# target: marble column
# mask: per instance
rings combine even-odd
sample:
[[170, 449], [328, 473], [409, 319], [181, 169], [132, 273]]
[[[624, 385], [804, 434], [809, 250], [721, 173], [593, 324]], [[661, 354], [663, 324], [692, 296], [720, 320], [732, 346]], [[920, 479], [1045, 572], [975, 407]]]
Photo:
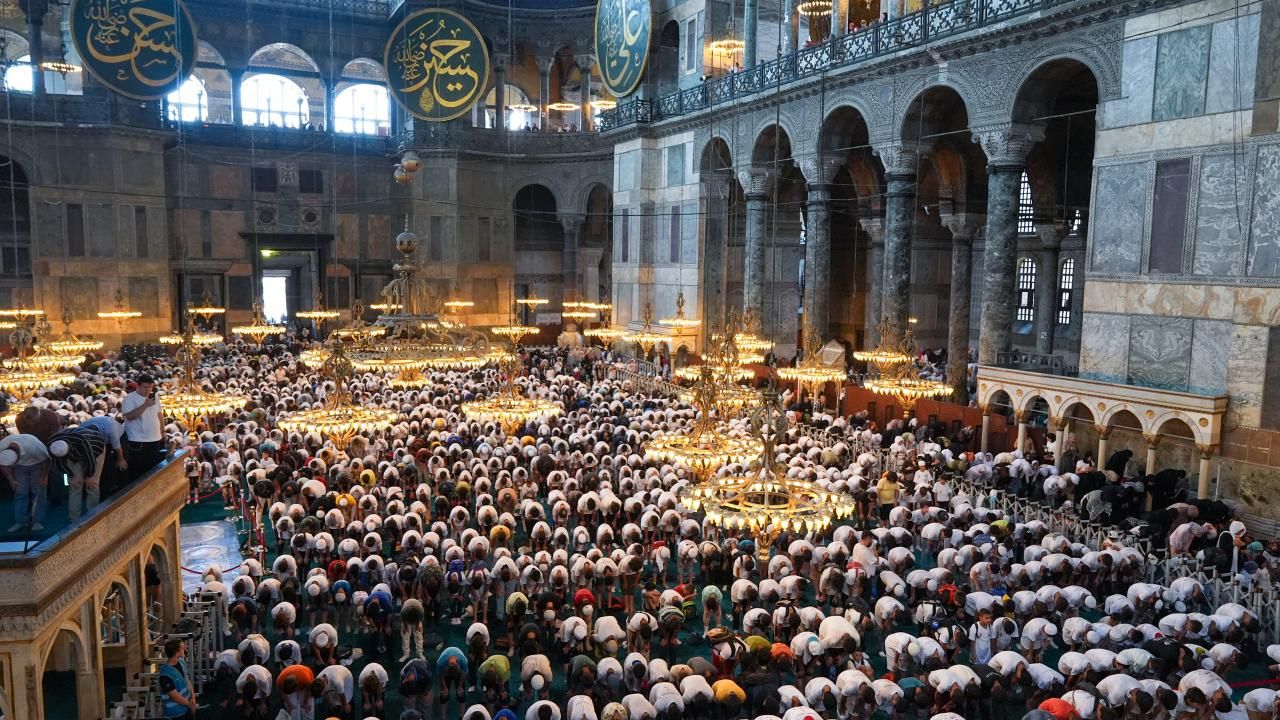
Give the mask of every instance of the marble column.
[[564, 297], [580, 300], [583, 296], [583, 290], [579, 282], [579, 273], [578, 252], [585, 215], [578, 213], [562, 213], [560, 217], [564, 230], [564, 248], [562, 258], [562, 284]]
[[982, 413], [982, 418], [980, 436], [980, 451], [984, 453], [988, 452], [989, 446], [990, 426], [991, 418], [990, 407], [986, 405], [980, 405], [979, 407]]
[[1110, 427], [1095, 425], [1099, 437], [1098, 442], [1096, 461], [1096, 468], [1100, 470], [1104, 468], [1107, 461], [1108, 445], [1108, 441], [1111, 430]]
[[1052, 354], [1054, 350], [1054, 336], [1057, 320], [1058, 298], [1058, 273], [1061, 233], [1057, 227], [1051, 224], [1037, 226], [1037, 232], [1040, 237], [1041, 249], [1037, 254], [1037, 281], [1034, 304], [1035, 312], [1033, 325], [1036, 352], [1045, 355]]
[[886, 320], [891, 342], [896, 343], [900, 341], [907, 327], [910, 308], [911, 235], [916, 205], [916, 187], [918, 160], [923, 151], [920, 145], [896, 142], [876, 146], [875, 151], [884, 164], [887, 188], [886, 199], [883, 265], [883, 286], [881, 312]]
[[830, 18], [830, 37], [835, 38], [846, 34], [848, 22], [847, 17], [848, 0], [833, 0]]
[[1033, 126], [1009, 123], [975, 130], [972, 137], [980, 144], [988, 157], [988, 200], [983, 271], [985, 275], [979, 337], [979, 363], [995, 365], [997, 353], [1010, 350], [1012, 342], [1012, 324], [1014, 312], [1020, 181], [1026, 166], [1026, 157], [1031, 148], [1044, 137], [1043, 129]]
[[1047, 429], [1054, 434], [1054, 439], [1049, 449], [1053, 453], [1055, 466], [1058, 464], [1058, 460], [1061, 456], [1062, 450], [1065, 444], [1065, 427], [1063, 418], [1056, 416], [1051, 416], [1048, 418]]
[[866, 310], [864, 344], [866, 348], [874, 347], [880, 340], [877, 329], [881, 314], [883, 273], [884, 229], [883, 219], [878, 217], [859, 218], [859, 224], [862, 230], [869, 238], [867, 261], [866, 295], [865, 306]]
[[759, 0], [745, 0], [743, 13], [744, 39], [745, 46], [743, 54], [743, 69], [751, 69], [757, 64], [758, 20], [758, 6]]
[[505, 61], [500, 61], [495, 57], [493, 68], [495, 96], [495, 111], [494, 128], [502, 131], [506, 131], [506, 105], [505, 101], [506, 71]]
[[49, 4], [48, 0], [29, 0], [24, 4], [14, 4], [18, 7], [24, 7], [27, 14], [27, 25], [29, 44], [28, 50], [29, 60], [32, 66], [33, 96], [38, 97], [45, 95], [44, 70], [40, 67], [44, 61], [43, 45], [41, 41], [44, 16], [48, 9]]
[[767, 291], [766, 268], [767, 221], [772, 177], [766, 169], [752, 169], [739, 172], [739, 179], [745, 191], [746, 209], [746, 218], [743, 279], [744, 288], [743, 305], [744, 311], [754, 312], [758, 318], [764, 319], [764, 296]]
[[233, 125], [244, 125], [242, 94], [241, 87], [245, 71], [244, 69], [228, 69], [231, 83], [232, 121]]
[[545, 131], [549, 129], [547, 125], [549, 117], [547, 106], [550, 102], [550, 71], [554, 63], [554, 57], [537, 57], [536, 62], [538, 67], [540, 79], [539, 90], [539, 129]]
[[1021, 451], [1025, 446], [1028, 432], [1027, 421], [1028, 413], [1024, 410], [1019, 411], [1015, 411], [1015, 417], [1017, 424], [1017, 437], [1015, 451]]
[[709, 332], [719, 327], [724, 322], [726, 298], [727, 206], [726, 198], [735, 179], [729, 171], [706, 171], [701, 174], [701, 189], [704, 211], [702, 234], [703, 238], [701, 259], [702, 275], [702, 292], [701, 303], [703, 314], [702, 332]]
[[783, 57], [797, 50], [798, 17], [794, 8], [795, 0], [782, 0], [781, 9], [783, 21], [781, 25], [782, 33], [780, 40], [780, 50]]
[[593, 126], [592, 97], [592, 77], [591, 73], [596, 61], [595, 56], [590, 54], [577, 55], [577, 60], [581, 73], [581, 128], [584, 132], [591, 130]]
[[1197, 444], [1197, 449], [1199, 453], [1197, 496], [1200, 499], [1208, 499], [1210, 496], [1212, 479], [1210, 475], [1211, 468], [1210, 463], [1214, 450], [1213, 446], [1209, 446]]
[[324, 82], [325, 102], [325, 129], [330, 132], [336, 131], [336, 89], [337, 79]]
[[807, 214], [805, 256], [805, 281], [803, 307], [805, 326], [825, 340], [829, 332], [830, 268], [831, 260], [831, 227], [829, 209], [829, 187], [824, 184], [809, 184], [807, 196]]
[[943, 224], [951, 231], [952, 238], [949, 305], [947, 382], [953, 389], [953, 401], [963, 404], [968, 404], [968, 378], [967, 369], [970, 343], [972, 252], [973, 240], [980, 228], [981, 218], [962, 214], [943, 215]]

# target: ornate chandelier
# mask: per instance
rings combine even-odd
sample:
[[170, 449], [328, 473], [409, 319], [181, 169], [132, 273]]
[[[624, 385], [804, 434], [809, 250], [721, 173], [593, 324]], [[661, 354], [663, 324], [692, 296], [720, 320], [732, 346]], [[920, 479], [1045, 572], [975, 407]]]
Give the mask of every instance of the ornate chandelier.
[[702, 321], [695, 319], [686, 317], [685, 312], [685, 301], [683, 290], [680, 290], [677, 296], [676, 303], [676, 315], [669, 317], [665, 317], [658, 320], [658, 324], [665, 327], [669, 327], [677, 329], [687, 329], [699, 327]]
[[565, 101], [558, 101], [547, 104], [547, 109], [552, 111], [561, 112], [570, 112], [580, 109], [577, 104]]
[[878, 375], [869, 377], [862, 382], [865, 388], [877, 394], [894, 397], [902, 406], [904, 418], [910, 418], [919, 400], [944, 396], [952, 393], [952, 388], [945, 383], [919, 377], [913, 361], [918, 351], [913, 332], [908, 325], [896, 349], [888, 339], [894, 330], [883, 317], [878, 327], [881, 339], [880, 344], [875, 350], [864, 354], [876, 368]]
[[[64, 324], [64, 332], [54, 340], [39, 343], [36, 350], [27, 360], [31, 366], [44, 368], [66, 368], [79, 364], [87, 353], [99, 350], [104, 346], [102, 341], [78, 338], [71, 331], [71, 314], [69, 308], [64, 308], [62, 320]], [[52, 331], [46, 319], [42, 317], [36, 324], [35, 332], [38, 337], [45, 337]]]
[[804, 332], [805, 343], [803, 360], [794, 367], [782, 368], [778, 370], [778, 376], [784, 380], [796, 383], [798, 390], [806, 391], [812, 397], [828, 382], [840, 382], [848, 377], [844, 370], [823, 364], [819, 357], [822, 346], [821, 340], [816, 332], [806, 325]]
[[230, 331], [238, 336], [250, 338], [257, 344], [261, 345], [268, 337], [282, 335], [286, 330], [284, 326], [267, 323], [263, 316], [263, 305], [260, 299], [253, 302], [253, 319], [249, 324], [233, 326]]
[[357, 345], [361, 345], [383, 336], [387, 333], [388, 327], [384, 325], [369, 325], [364, 320], [364, 304], [358, 297], [353, 303], [351, 313], [351, 321], [349, 325], [331, 331], [330, 338], [336, 341], [346, 341]]
[[721, 467], [733, 463], [746, 463], [758, 456], [763, 448], [757, 439], [734, 436], [718, 427], [713, 415], [719, 390], [710, 368], [702, 365], [701, 377], [690, 390], [692, 404], [698, 411], [698, 417], [689, 433], [664, 433], [656, 436], [645, 445], [645, 457], [660, 462], [670, 462], [684, 466], [693, 474], [694, 482], [686, 488], [681, 498], [695, 512], [703, 497], [703, 493], [712, 474]]
[[701, 493], [700, 504], [708, 522], [729, 531], [735, 530], [749, 534], [754, 538], [759, 559], [767, 564], [774, 541], [782, 532], [811, 533], [824, 531], [836, 520], [851, 516], [855, 509], [851, 498], [828, 492], [811, 482], [786, 477], [786, 469], [775, 462], [776, 440], [787, 430], [788, 422], [776, 388], [765, 390], [763, 405], [752, 415], [751, 422], [758, 435], [761, 448], [759, 468], [744, 474], [711, 479]]
[[24, 407], [39, 390], [72, 383], [75, 379], [76, 375], [51, 367], [43, 367], [31, 364], [29, 360], [38, 337], [29, 324], [34, 315], [25, 315], [26, 321], [19, 325], [9, 336], [11, 345], [16, 349], [17, 357], [0, 370], [0, 390], [16, 397]]
[[587, 329], [583, 331], [583, 335], [590, 338], [598, 338], [606, 348], [610, 347], [619, 339], [627, 335], [627, 331], [612, 324], [612, 315], [611, 310], [605, 312], [602, 324], [596, 327]]
[[358, 433], [387, 430], [397, 418], [397, 411], [353, 404], [346, 385], [353, 371], [353, 364], [344, 353], [341, 342], [335, 342], [329, 357], [321, 367], [321, 374], [333, 381], [336, 388], [328, 394], [321, 406], [291, 413], [279, 420], [278, 425], [286, 431], [304, 433], [316, 433], [327, 439], [340, 449], [346, 449]]
[[585, 302], [563, 301], [561, 316], [564, 318], [587, 321], [596, 319], [599, 315], [599, 310], [596, 309], [593, 303]]
[[652, 328], [652, 307], [651, 303], [646, 303], [643, 313], [643, 328], [638, 331], [626, 332], [623, 336], [623, 340], [638, 345], [645, 356], [659, 343], [664, 342], [668, 339], [667, 335], [654, 332]]
[[220, 306], [214, 305], [211, 297], [207, 291], [203, 294], [199, 304], [188, 308], [188, 313], [197, 316], [201, 319], [202, 323], [207, 325], [214, 316], [219, 316], [225, 314], [227, 308]]
[[117, 289], [114, 296], [114, 310], [108, 311], [98, 312], [97, 315], [100, 319], [112, 319], [117, 321], [117, 323], [122, 325], [124, 320], [140, 318], [142, 315], [141, 311], [129, 310], [125, 302], [123, 290]]
[[322, 293], [317, 290], [314, 296], [313, 309], [295, 313], [296, 317], [303, 319], [315, 321], [318, 327], [323, 325], [325, 321], [336, 319], [341, 316], [337, 310], [327, 310], [324, 305]]
[[190, 441], [195, 442], [199, 424], [213, 416], [229, 412], [243, 405], [244, 399], [232, 394], [206, 391], [196, 380], [196, 372], [202, 352], [196, 340], [193, 325], [189, 322], [176, 355], [183, 367], [182, 376], [173, 391], [161, 394], [160, 403], [162, 409], [181, 423], [187, 429]]
[[499, 371], [505, 378], [502, 387], [495, 395], [482, 399], [462, 403], [462, 412], [469, 418], [496, 423], [507, 436], [511, 436], [529, 423], [537, 419], [559, 415], [562, 411], [562, 405], [551, 400], [521, 395], [513, 381], [519, 370], [519, 357], [513, 340], [508, 354], [499, 365]]

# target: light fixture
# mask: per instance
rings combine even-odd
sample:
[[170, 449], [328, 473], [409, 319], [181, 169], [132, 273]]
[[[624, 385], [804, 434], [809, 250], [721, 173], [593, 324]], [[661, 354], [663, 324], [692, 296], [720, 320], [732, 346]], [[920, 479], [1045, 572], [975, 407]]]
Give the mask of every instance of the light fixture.
[[562, 318], [567, 318], [577, 320], [592, 320], [598, 318], [599, 314], [599, 310], [594, 309], [593, 303], [578, 301], [563, 301], [561, 314]]
[[910, 362], [914, 356], [906, 353], [900, 348], [891, 344], [887, 339], [894, 333], [893, 328], [887, 316], [883, 316], [877, 324], [877, 334], [880, 339], [879, 344], [871, 350], [855, 351], [853, 357], [872, 366], [879, 372], [883, 374], [888, 372], [893, 368]]
[[260, 299], [253, 302], [253, 317], [250, 323], [231, 327], [231, 332], [236, 335], [252, 339], [257, 344], [262, 344], [267, 337], [280, 335], [284, 334], [286, 330], [284, 326], [267, 323], [263, 316], [263, 305]]
[[896, 399], [902, 406], [904, 418], [910, 418], [918, 400], [949, 395], [953, 390], [947, 383], [920, 378], [913, 361], [918, 352], [913, 332], [909, 323], [896, 348], [887, 338], [891, 337], [894, 328], [883, 317], [878, 326], [881, 339], [880, 345], [867, 356], [879, 359], [883, 362], [876, 365], [878, 374], [863, 380], [863, 387], [877, 394], [890, 396]]
[[403, 308], [397, 304], [383, 302], [383, 303], [370, 304], [369, 308], [380, 313], [391, 313], [400, 311]]
[[195, 340], [196, 333], [189, 322], [175, 356], [183, 366], [182, 376], [173, 391], [159, 394], [161, 409], [179, 421], [188, 432], [189, 439], [195, 443], [200, 422], [207, 422], [210, 417], [229, 412], [243, 405], [245, 399], [232, 394], [207, 391], [196, 381], [196, 372], [202, 353], [200, 346]]
[[574, 103], [563, 101], [556, 102], [550, 103], [546, 106], [548, 110], [559, 112], [570, 112], [580, 109], [580, 106]]
[[471, 300], [463, 298], [460, 293], [460, 289], [457, 283], [455, 282], [451, 296], [442, 305], [451, 313], [457, 314], [474, 307], [475, 303]]
[[0, 391], [13, 395], [25, 406], [39, 390], [73, 383], [76, 375], [55, 368], [32, 365], [29, 361], [38, 338], [30, 323], [31, 315], [26, 315], [27, 319], [10, 334], [10, 343], [15, 349], [17, 357], [6, 363], [0, 371]]
[[139, 311], [128, 309], [125, 302], [123, 291], [117, 287], [114, 298], [114, 310], [98, 312], [97, 317], [103, 319], [113, 319], [122, 324], [124, 320], [140, 318], [143, 314]]
[[822, 346], [821, 340], [816, 331], [806, 325], [804, 329], [804, 358], [794, 367], [782, 368], [778, 370], [778, 376], [784, 380], [796, 383], [798, 390], [807, 391], [812, 398], [827, 382], [838, 382], [847, 378], [847, 373], [843, 370], [822, 363], [819, 357]]
[[678, 329], [687, 329], [699, 327], [701, 324], [700, 320], [686, 317], [685, 312], [685, 300], [682, 288], [678, 293], [676, 301], [676, 313], [674, 316], [662, 318], [658, 320], [658, 324], [665, 327], [670, 327]]
[[4, 309], [0, 309], [0, 316], [7, 316], [19, 318], [39, 317], [45, 314], [43, 310], [37, 309], [29, 309], [20, 306], [16, 308]]
[[351, 321], [349, 325], [331, 331], [330, 335], [331, 339], [348, 341], [356, 345], [360, 345], [385, 335], [389, 327], [382, 325], [371, 325], [364, 322], [364, 304], [358, 297], [353, 303], [351, 313]]
[[[87, 353], [101, 350], [104, 345], [103, 341], [77, 337], [71, 330], [72, 319], [69, 307], [64, 307], [62, 318], [64, 329], [61, 335], [51, 341], [40, 343], [36, 352], [32, 357], [32, 363], [46, 367], [71, 367], [82, 362]], [[47, 323], [42, 319], [41, 323], [47, 327]]]
[[833, 10], [833, 3], [829, 0], [806, 0], [797, 5], [796, 9], [799, 13], [812, 18], [830, 16]]
[[652, 307], [650, 303], [646, 303], [643, 313], [643, 328], [638, 331], [628, 332], [622, 336], [624, 341], [637, 344], [642, 350], [643, 354], [647, 356], [654, 346], [669, 339], [667, 335], [652, 331]]
[[[605, 314], [601, 325], [594, 328], [589, 328], [583, 331], [583, 335], [590, 338], [598, 338], [606, 348], [610, 347], [618, 340], [627, 334], [626, 330], [612, 324], [612, 313], [608, 310], [604, 310]], [[607, 306], [611, 311], [611, 306]]]
[[214, 305], [211, 298], [210, 294], [206, 291], [202, 296], [200, 304], [188, 308], [187, 312], [191, 315], [198, 316], [204, 324], [208, 324], [214, 316], [225, 314], [227, 308], [220, 306]]
[[320, 374], [333, 381], [335, 388], [326, 395], [322, 406], [290, 413], [279, 420], [277, 425], [288, 432], [316, 433], [327, 439], [340, 449], [346, 449], [356, 434], [389, 429], [399, 414], [393, 410], [353, 404], [346, 385], [355, 367], [343, 351], [342, 342], [334, 342], [330, 355], [320, 369]]
[[318, 326], [323, 324], [325, 321], [335, 319], [341, 316], [337, 310], [327, 310], [324, 305], [322, 293], [317, 290], [314, 296], [313, 309], [302, 311], [295, 313], [296, 317], [315, 321]]
[[[190, 341], [197, 346], [206, 347], [216, 345], [224, 341], [224, 338], [220, 335], [215, 333], [199, 332], [192, 331]], [[179, 345], [184, 343], [185, 339], [184, 333], [180, 332], [175, 332], [170, 334], [161, 336], [158, 339], [161, 344], [170, 345]]]
[[713, 52], [722, 54], [733, 55], [744, 52], [745, 48], [745, 42], [739, 39], [731, 37], [727, 37], [712, 41], [708, 46]]
[[602, 112], [615, 109], [618, 103], [614, 100], [597, 100], [590, 102], [593, 110]]
[[526, 103], [517, 103], [507, 106], [511, 111], [515, 112], [532, 113], [538, 111], [538, 106]]

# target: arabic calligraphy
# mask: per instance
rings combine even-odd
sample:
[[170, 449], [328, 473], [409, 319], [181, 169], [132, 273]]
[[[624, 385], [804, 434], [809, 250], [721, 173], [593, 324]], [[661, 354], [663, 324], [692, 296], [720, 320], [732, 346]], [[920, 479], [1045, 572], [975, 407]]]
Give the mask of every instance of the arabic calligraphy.
[[464, 115], [479, 99], [488, 81], [489, 57], [485, 43], [475, 26], [459, 13], [443, 9], [426, 9], [410, 15], [396, 29], [387, 43], [384, 60], [392, 96], [413, 116], [430, 121], [445, 121]]
[[194, 69], [197, 47], [194, 26], [185, 6], [178, 0], [72, 0], [70, 11], [70, 35], [86, 69], [97, 79], [114, 91], [132, 98], [148, 100], [161, 98], [177, 88]]
[[643, 75], [648, 56], [651, 25], [651, 12], [648, 0], [598, 0], [595, 25], [596, 31], [596, 53], [601, 63], [601, 75], [607, 89], [616, 96], [625, 96], [634, 91]]

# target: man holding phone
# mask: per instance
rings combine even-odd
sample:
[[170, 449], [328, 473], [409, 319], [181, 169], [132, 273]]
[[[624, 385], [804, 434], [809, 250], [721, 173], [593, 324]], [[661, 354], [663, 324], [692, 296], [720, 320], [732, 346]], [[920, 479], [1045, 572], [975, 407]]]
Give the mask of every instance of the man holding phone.
[[125, 420], [124, 431], [126, 438], [126, 459], [129, 482], [136, 480], [160, 463], [163, 444], [163, 429], [159, 401], [156, 394], [155, 378], [147, 374], [137, 376], [137, 388], [123, 399], [122, 408]]

